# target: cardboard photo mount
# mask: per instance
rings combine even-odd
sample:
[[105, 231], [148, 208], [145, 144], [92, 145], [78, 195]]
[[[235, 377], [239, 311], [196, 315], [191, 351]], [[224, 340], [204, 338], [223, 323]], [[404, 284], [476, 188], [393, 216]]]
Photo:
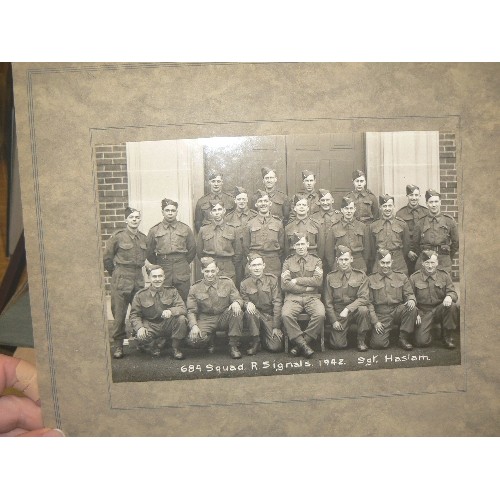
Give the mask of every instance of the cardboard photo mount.
[[[495, 273], [494, 234], [479, 224], [485, 206], [495, 206], [495, 194], [487, 188], [498, 174], [492, 167], [498, 148], [494, 130], [498, 123], [498, 64], [333, 64], [327, 63], [215, 64], [73, 64], [25, 63], [14, 65], [15, 103], [32, 314], [45, 424], [62, 428], [70, 435], [493, 435], [498, 432], [498, 347], [491, 337], [490, 325], [498, 310], [485, 312], [485, 297], [494, 296], [499, 280]], [[405, 130], [437, 130], [455, 133], [457, 144], [461, 281], [462, 364], [456, 366], [229, 379], [128, 383], [112, 383], [105, 299], [94, 145], [135, 141], [277, 134]]]

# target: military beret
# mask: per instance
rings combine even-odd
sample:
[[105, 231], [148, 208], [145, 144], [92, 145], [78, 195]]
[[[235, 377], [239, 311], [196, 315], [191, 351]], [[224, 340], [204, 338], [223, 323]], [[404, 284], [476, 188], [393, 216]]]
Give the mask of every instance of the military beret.
[[247, 190], [243, 187], [237, 186], [234, 189], [234, 196], [236, 197], [241, 194], [247, 194]]
[[248, 264], [252, 263], [255, 260], [259, 258], [263, 259], [261, 255], [255, 252], [252, 252], [248, 254], [247, 258]]
[[223, 173], [218, 171], [213, 170], [211, 171], [210, 171], [208, 175], [208, 179], [211, 180], [219, 176], [222, 178], [223, 178]]
[[412, 184], [408, 184], [406, 187], [406, 194], [408, 195], [412, 194], [416, 189], [420, 190], [420, 188], [416, 185]]
[[140, 211], [132, 207], [127, 207], [125, 210], [125, 216], [126, 218], [133, 213], [136, 212], [140, 213]]
[[315, 173], [311, 171], [306, 169], [301, 172], [303, 180], [308, 177], [312, 175], [312, 176], [316, 177]]
[[377, 260], [381, 260], [382, 259], [388, 255], [392, 255], [390, 251], [386, 249], [381, 248], [379, 249], [378, 249], [376, 253], [377, 257]]
[[178, 207], [178, 203], [175, 201], [171, 199], [166, 198], [162, 200], [161, 203], [162, 210], [166, 207], [170, 205], [174, 205], [177, 209]]
[[390, 200], [392, 200], [394, 203], [394, 196], [388, 195], [390, 194], [386, 194], [382, 196], [379, 196], [379, 202], [380, 206], [381, 206], [386, 203]]
[[437, 258], [438, 254], [435, 251], [431, 250], [423, 250], [421, 253], [421, 258], [422, 262], [424, 262], [428, 260], [433, 256], [436, 256]]
[[351, 249], [348, 247], [344, 245], [339, 245], [336, 247], [336, 251], [337, 257], [338, 257], [346, 253], [348, 253], [352, 254]]
[[355, 201], [347, 196], [345, 197], [343, 197], [341, 201], [341, 208], [343, 208], [354, 202]]
[[[323, 189], [319, 189], [318, 191], [320, 194], [320, 199], [321, 199], [328, 195], [329, 193], [331, 196], [331, 192], [329, 190]], [[333, 195], [332, 196], [333, 198]]]
[[360, 170], [356, 170], [352, 172], [352, 180], [354, 180], [362, 176], [366, 178], [364, 172]]
[[302, 194], [295, 194], [293, 198], [293, 204], [295, 205], [298, 201], [303, 200], [307, 200], [307, 196]]
[[206, 268], [208, 266], [213, 263], [215, 263], [215, 260], [211, 257], [202, 257], [200, 260], [202, 269]]
[[267, 192], [264, 190], [259, 189], [256, 191], [257, 197], [256, 201], [264, 197], [268, 197], [269, 196]]
[[262, 167], [261, 169], [262, 177], [264, 177], [271, 172], [272, 172], [276, 173], [275, 169], [274, 169], [267, 167]]
[[442, 196], [438, 192], [432, 189], [428, 189], [425, 194], [425, 198], [427, 202], [429, 199], [430, 198], [436, 196], [440, 198]]
[[294, 245], [299, 241], [304, 238], [306, 238], [306, 236], [304, 233], [294, 232], [291, 237], [291, 241], [292, 245]]
[[209, 202], [212, 208], [213, 208], [217, 205], [221, 205], [224, 209], [224, 201], [222, 200], [209, 199], [211, 200]]

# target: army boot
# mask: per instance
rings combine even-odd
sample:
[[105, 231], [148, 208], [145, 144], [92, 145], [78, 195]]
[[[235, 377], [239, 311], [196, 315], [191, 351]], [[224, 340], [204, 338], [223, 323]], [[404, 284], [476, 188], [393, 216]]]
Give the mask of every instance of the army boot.
[[308, 345], [303, 336], [299, 336], [299, 337], [295, 339], [295, 341], [299, 351], [302, 351], [303, 355], [307, 358], [310, 358], [314, 353], [313, 349]]
[[256, 337], [252, 339], [252, 343], [250, 347], [247, 349], [246, 354], [249, 355], [254, 355], [259, 351], [261, 346], [260, 343], [260, 338], [258, 337]]
[[443, 342], [446, 348], [452, 350], [456, 348], [456, 346], [453, 340], [453, 330], [445, 329], [443, 329]]
[[113, 358], [118, 359], [120, 359], [124, 357], [123, 345], [123, 341], [122, 340], [118, 340], [120, 341], [117, 341], [117, 345], [115, 346], [113, 354]]
[[358, 332], [357, 337], [357, 348], [359, 352], [365, 352], [369, 349], [368, 348], [366, 344], [366, 332]]
[[405, 350], [409, 351], [413, 349], [413, 345], [412, 344], [408, 342], [408, 333], [406, 332], [401, 331], [400, 334], [399, 341], [399, 345]]
[[181, 360], [184, 359], [184, 355], [180, 349], [180, 340], [178, 339], [173, 339], [172, 342], [172, 357], [177, 360]]

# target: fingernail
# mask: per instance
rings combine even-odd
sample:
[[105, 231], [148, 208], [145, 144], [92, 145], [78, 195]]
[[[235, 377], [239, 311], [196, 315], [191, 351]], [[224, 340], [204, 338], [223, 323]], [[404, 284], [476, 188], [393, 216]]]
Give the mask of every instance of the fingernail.
[[58, 429], [51, 429], [44, 433], [42, 437], [66, 437], [66, 436], [62, 430]]

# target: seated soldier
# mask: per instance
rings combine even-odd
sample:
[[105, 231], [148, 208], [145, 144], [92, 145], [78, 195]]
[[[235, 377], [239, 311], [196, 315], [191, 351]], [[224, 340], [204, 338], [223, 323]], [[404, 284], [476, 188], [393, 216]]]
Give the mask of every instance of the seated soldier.
[[412, 346], [408, 340], [414, 331], [417, 314], [415, 297], [408, 277], [403, 273], [392, 270], [392, 255], [387, 249], [379, 249], [376, 254], [378, 265], [378, 272], [371, 274], [368, 278], [370, 304], [369, 305], [370, 317], [373, 328], [370, 344], [373, 349], [383, 349], [389, 347], [391, 329], [400, 327], [399, 341], [400, 345], [404, 350], [411, 350]]
[[418, 310], [415, 333], [415, 345], [421, 347], [429, 346], [433, 340], [431, 334], [433, 323], [441, 325], [443, 329], [443, 344], [449, 349], [455, 349], [453, 334], [459, 324], [459, 308], [457, 304], [458, 296], [448, 272], [438, 268], [438, 254], [432, 250], [424, 250], [418, 259], [422, 261], [422, 268], [411, 275], [410, 280], [416, 298]]
[[216, 331], [221, 330], [228, 331], [230, 354], [233, 359], [241, 358], [239, 347], [243, 326], [243, 319], [242, 308], [243, 302], [239, 293], [231, 279], [223, 276], [219, 276], [219, 270], [213, 257], [202, 257], [200, 261], [203, 278], [192, 285], [189, 292], [187, 302], [188, 317], [190, 332], [187, 341], [193, 347], [207, 347], [209, 353], [213, 353], [215, 349], [215, 339]]
[[166, 344], [169, 337], [171, 337], [172, 350], [174, 359], [181, 360], [184, 356], [180, 349], [180, 345], [187, 333], [186, 307], [175, 287], [164, 285], [165, 277], [164, 271], [160, 265], [153, 265], [149, 271], [151, 285], [138, 291], [132, 302], [130, 320], [139, 349], [151, 353], [153, 357], [159, 357], [162, 349]]
[[367, 351], [366, 336], [370, 329], [368, 306], [369, 302], [368, 281], [366, 275], [363, 271], [352, 268], [353, 257], [349, 248], [343, 245], [339, 245], [336, 250], [337, 260], [337, 269], [327, 275], [324, 294], [325, 307], [327, 316], [332, 325], [332, 330], [329, 341], [331, 349], [347, 349], [347, 333], [351, 324], [357, 324], [357, 349], [362, 352]]
[[[307, 344], [311, 341], [315, 340], [324, 328], [325, 309], [320, 299], [320, 291], [323, 280], [322, 261], [316, 255], [308, 253], [309, 244], [304, 233], [295, 233], [291, 240], [294, 250], [294, 254], [287, 258], [283, 265], [283, 271], [281, 276], [283, 289], [286, 293], [282, 313], [283, 322], [287, 335], [294, 346], [290, 351], [292, 355], [296, 355], [301, 351], [306, 358], [311, 357], [314, 353], [313, 349]], [[311, 317], [304, 332], [300, 328], [296, 317], [304, 311]]]
[[256, 353], [261, 345], [260, 336], [260, 331], [263, 330], [262, 343], [267, 351], [276, 352], [282, 350], [281, 314], [282, 308], [282, 298], [278, 277], [270, 273], [265, 273], [265, 264], [261, 256], [256, 253], [250, 253], [248, 257], [248, 264], [250, 276], [241, 283], [240, 291], [246, 310], [245, 314], [253, 341], [252, 345], [247, 351], [248, 356]]

